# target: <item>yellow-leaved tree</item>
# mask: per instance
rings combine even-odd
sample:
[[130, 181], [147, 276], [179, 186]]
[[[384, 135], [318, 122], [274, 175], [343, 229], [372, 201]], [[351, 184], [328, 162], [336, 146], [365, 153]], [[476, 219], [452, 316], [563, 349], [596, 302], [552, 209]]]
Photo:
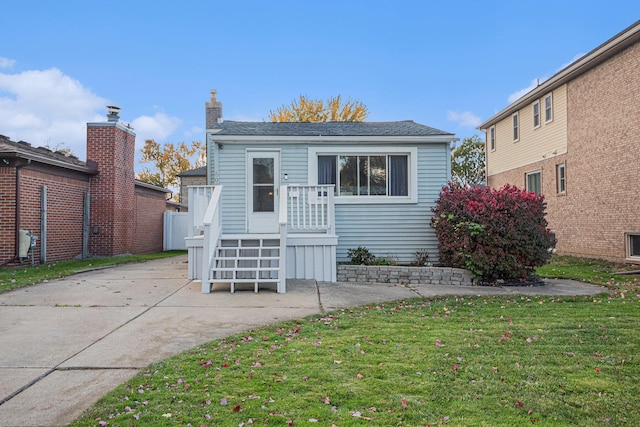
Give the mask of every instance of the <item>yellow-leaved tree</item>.
[[312, 99], [304, 95], [300, 95], [299, 99], [294, 101], [289, 105], [283, 105], [275, 111], [270, 111], [269, 118], [272, 122], [330, 122], [334, 121], [343, 122], [364, 122], [368, 114], [367, 107], [360, 101], [353, 101], [349, 99], [344, 103], [340, 95], [328, 99], [326, 102], [322, 100]]
[[[206, 165], [204, 144], [199, 141], [193, 141], [189, 147], [185, 142], [181, 142], [176, 146], [172, 143], [165, 143], [162, 145], [152, 139], [145, 141], [145, 146], [141, 149], [142, 157], [140, 163], [153, 163], [153, 169], [145, 168], [136, 175], [136, 179], [152, 184], [166, 188], [178, 189], [178, 174], [202, 166]], [[174, 191], [173, 199], [177, 200], [178, 194]]]

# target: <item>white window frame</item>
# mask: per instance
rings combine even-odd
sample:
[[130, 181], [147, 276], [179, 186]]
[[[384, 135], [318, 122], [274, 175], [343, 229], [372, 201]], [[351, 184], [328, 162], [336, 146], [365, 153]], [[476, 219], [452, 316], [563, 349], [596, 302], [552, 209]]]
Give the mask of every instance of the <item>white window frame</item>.
[[489, 130], [490, 148], [491, 151], [495, 151], [496, 149], [496, 130], [495, 125], [493, 126], [491, 126]]
[[525, 187], [526, 191], [532, 192], [529, 188], [529, 176], [535, 175], [538, 174], [540, 178], [539, 177], [540, 185], [540, 193], [536, 195], [538, 195], [539, 196], [543, 194], [542, 187], [542, 170], [541, 169], [537, 170], [525, 173]]
[[[540, 101], [536, 100], [532, 105], [533, 126], [533, 129], [538, 129], [541, 125], [541, 118], [540, 105]], [[536, 106], [537, 108], [537, 115], [536, 112]]]
[[[553, 121], [553, 97], [552, 92], [544, 97], [544, 112], [545, 124]], [[547, 108], [547, 100], [549, 100], [548, 104], [550, 105]]]
[[517, 112], [512, 115], [512, 125], [513, 141], [515, 142], [519, 141], [520, 131], [520, 127], [519, 112]]
[[636, 254], [632, 254], [632, 238], [636, 238], [640, 239], [640, 232], [626, 232], [625, 235], [626, 259], [630, 261], [636, 261], [640, 260], [640, 253]]
[[[557, 193], [559, 194], [565, 194], [566, 192], [566, 165], [565, 163], [561, 163], [556, 165], [556, 171]], [[560, 172], [562, 169], [562, 178]]]
[[352, 146], [347, 147], [341, 146], [330, 146], [326, 147], [312, 147], [308, 149], [308, 181], [309, 185], [318, 185], [318, 155], [334, 155], [338, 156], [351, 154], [356, 155], [408, 155], [408, 196], [390, 196], [386, 195], [366, 196], [336, 196], [334, 200], [336, 204], [400, 204], [417, 203], [418, 199], [418, 193], [417, 189], [418, 185], [418, 165], [417, 163], [418, 151], [417, 147], [370, 146], [366, 147]]

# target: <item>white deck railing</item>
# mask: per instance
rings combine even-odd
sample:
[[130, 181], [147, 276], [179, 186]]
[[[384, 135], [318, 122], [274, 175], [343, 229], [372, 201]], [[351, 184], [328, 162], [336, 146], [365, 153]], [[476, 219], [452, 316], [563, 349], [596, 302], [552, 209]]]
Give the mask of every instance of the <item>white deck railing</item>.
[[292, 185], [285, 187], [287, 196], [286, 199], [287, 204], [286, 208], [288, 219], [288, 231], [294, 233], [314, 232], [325, 233], [331, 235], [335, 235], [334, 213], [334, 185]]
[[216, 246], [222, 232], [222, 220], [220, 202], [222, 186], [214, 186], [211, 198], [203, 218], [202, 223], [203, 231], [204, 235], [203, 240], [202, 263], [202, 273], [201, 277], [202, 283], [202, 293], [210, 293], [209, 273], [212, 260], [215, 252]]
[[193, 237], [202, 234], [203, 228], [203, 220], [211, 199], [211, 196], [214, 190], [215, 186], [188, 186], [188, 204], [189, 224], [188, 237]]
[[[286, 290], [286, 271], [287, 235], [292, 234], [300, 235], [318, 233], [335, 236], [334, 207], [334, 185], [286, 185], [280, 187], [282, 197], [279, 202], [279, 213], [280, 255], [278, 292], [283, 294]], [[189, 237], [194, 237], [202, 235], [202, 257], [200, 267], [203, 293], [210, 293], [209, 277], [215, 250], [222, 233], [221, 196], [222, 186], [189, 186]]]

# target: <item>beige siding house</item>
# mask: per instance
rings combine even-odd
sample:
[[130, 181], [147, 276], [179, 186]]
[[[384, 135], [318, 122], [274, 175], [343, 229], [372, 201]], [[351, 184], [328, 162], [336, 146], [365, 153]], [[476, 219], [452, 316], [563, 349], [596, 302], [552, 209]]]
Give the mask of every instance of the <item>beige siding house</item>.
[[640, 189], [638, 178], [640, 171], [640, 20], [631, 26], [574, 62], [479, 126], [486, 133], [487, 167], [488, 186], [499, 188], [508, 183], [544, 195], [547, 206], [549, 226], [557, 233], [557, 253], [625, 262], [640, 263]]

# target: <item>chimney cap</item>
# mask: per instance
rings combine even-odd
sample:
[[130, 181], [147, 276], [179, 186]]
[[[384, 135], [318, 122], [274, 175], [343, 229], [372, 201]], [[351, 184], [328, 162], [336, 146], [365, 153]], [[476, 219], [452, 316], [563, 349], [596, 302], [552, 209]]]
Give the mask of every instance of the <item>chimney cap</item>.
[[216, 89], [212, 89], [211, 91], [210, 89], [211, 98], [211, 102], [216, 102], [216, 96], [218, 92]]
[[121, 109], [121, 108], [117, 106], [111, 105], [112, 106], [107, 106], [107, 117], [108, 121], [118, 122], [119, 118], [119, 113]]

